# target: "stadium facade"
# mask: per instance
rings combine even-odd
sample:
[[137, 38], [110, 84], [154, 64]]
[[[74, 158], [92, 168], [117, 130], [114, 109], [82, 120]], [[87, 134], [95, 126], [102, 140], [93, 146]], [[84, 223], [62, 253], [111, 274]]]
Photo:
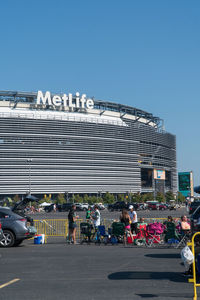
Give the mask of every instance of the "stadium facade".
[[176, 136], [163, 131], [163, 121], [149, 113], [136, 108], [111, 102], [92, 99], [87, 99], [86, 95], [72, 94], [55, 95], [48, 92], [28, 92], [0, 91], [0, 195], [15, 194], [26, 194], [30, 192], [34, 194], [77, 193], [103, 193], [107, 192], [114, 193], [128, 193], [160, 191], [165, 192], [169, 190], [177, 193], [176, 146]]

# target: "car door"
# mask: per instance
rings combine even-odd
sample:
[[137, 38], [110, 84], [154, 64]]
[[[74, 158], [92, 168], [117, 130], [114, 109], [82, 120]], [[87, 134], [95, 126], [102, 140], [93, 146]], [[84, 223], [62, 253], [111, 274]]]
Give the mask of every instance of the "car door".
[[13, 221], [12, 219], [12, 215], [8, 213], [0, 211], [0, 221], [2, 225], [2, 230], [7, 229], [9, 229], [12, 225]]

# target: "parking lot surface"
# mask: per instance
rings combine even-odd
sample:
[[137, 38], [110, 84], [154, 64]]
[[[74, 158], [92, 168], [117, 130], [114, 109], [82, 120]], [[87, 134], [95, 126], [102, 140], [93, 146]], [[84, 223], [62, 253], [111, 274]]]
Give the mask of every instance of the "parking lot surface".
[[[175, 299], [177, 300], [192, 299], [193, 295], [193, 287], [181, 273], [184, 269], [180, 259], [180, 249], [166, 248], [150, 248], [132, 246], [130, 247], [125, 247], [121, 244], [112, 246], [113, 245], [68, 245], [63, 238], [49, 238], [47, 244], [41, 245], [34, 245], [33, 240], [25, 241], [20, 247], [4, 249], [0, 247], [0, 299], [8, 300], [35, 299], [44, 299], [48, 300], [63, 299], [81, 300], [134, 299]], [[4, 283], [9, 283], [9, 285], [2, 287]]]
[[[162, 211], [156, 210], [151, 211], [149, 210], [141, 210], [137, 211], [138, 217], [138, 218], [142, 217], [147, 218], [166, 218], [170, 215], [174, 218], [179, 218], [183, 215], [188, 213], [185, 207], [181, 208], [179, 208], [175, 210], [169, 211], [171, 210], [166, 210]], [[52, 212], [48, 213], [43, 212], [39, 213], [35, 213], [31, 216], [35, 219], [51, 219], [58, 218], [62, 219], [67, 218], [68, 214], [68, 212]], [[106, 209], [101, 211], [101, 217], [107, 219], [119, 219], [120, 213], [120, 211], [117, 211], [111, 212]], [[86, 214], [86, 212], [82, 211], [77, 211], [77, 213], [80, 217], [81, 218], [85, 218]]]

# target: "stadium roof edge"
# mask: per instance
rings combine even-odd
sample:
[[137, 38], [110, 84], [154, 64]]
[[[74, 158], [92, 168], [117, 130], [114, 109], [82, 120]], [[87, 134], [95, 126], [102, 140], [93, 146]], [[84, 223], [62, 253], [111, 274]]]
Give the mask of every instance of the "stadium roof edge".
[[[158, 127], [163, 127], [164, 121], [158, 117], [154, 116], [153, 115], [153, 114], [137, 108], [123, 104], [118, 103], [109, 101], [102, 100], [98, 100], [93, 97], [91, 97], [95, 103], [95, 107], [96, 107], [101, 110], [112, 110], [125, 114], [129, 114], [134, 115], [139, 117], [143, 117], [156, 123]], [[12, 97], [14, 98], [6, 99], [12, 101], [20, 102], [20, 98], [26, 98], [28, 103], [30, 102], [31, 104], [30, 98], [31, 98], [35, 99], [37, 96], [37, 92], [28, 92], [14, 91], [10, 91], [0, 90], [0, 100], [6, 100], [2, 98], [7, 97]], [[55, 92], [50, 94], [55, 95]], [[60, 93], [57, 94], [60, 95]]]

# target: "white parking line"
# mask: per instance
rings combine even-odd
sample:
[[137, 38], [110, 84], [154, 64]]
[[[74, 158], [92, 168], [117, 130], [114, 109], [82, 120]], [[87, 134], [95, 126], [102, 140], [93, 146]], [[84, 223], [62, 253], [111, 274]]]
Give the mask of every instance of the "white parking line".
[[16, 282], [20, 280], [21, 279], [15, 278], [17, 279], [14, 279], [4, 284], [0, 285], [0, 289], [1, 289], [7, 286]]

